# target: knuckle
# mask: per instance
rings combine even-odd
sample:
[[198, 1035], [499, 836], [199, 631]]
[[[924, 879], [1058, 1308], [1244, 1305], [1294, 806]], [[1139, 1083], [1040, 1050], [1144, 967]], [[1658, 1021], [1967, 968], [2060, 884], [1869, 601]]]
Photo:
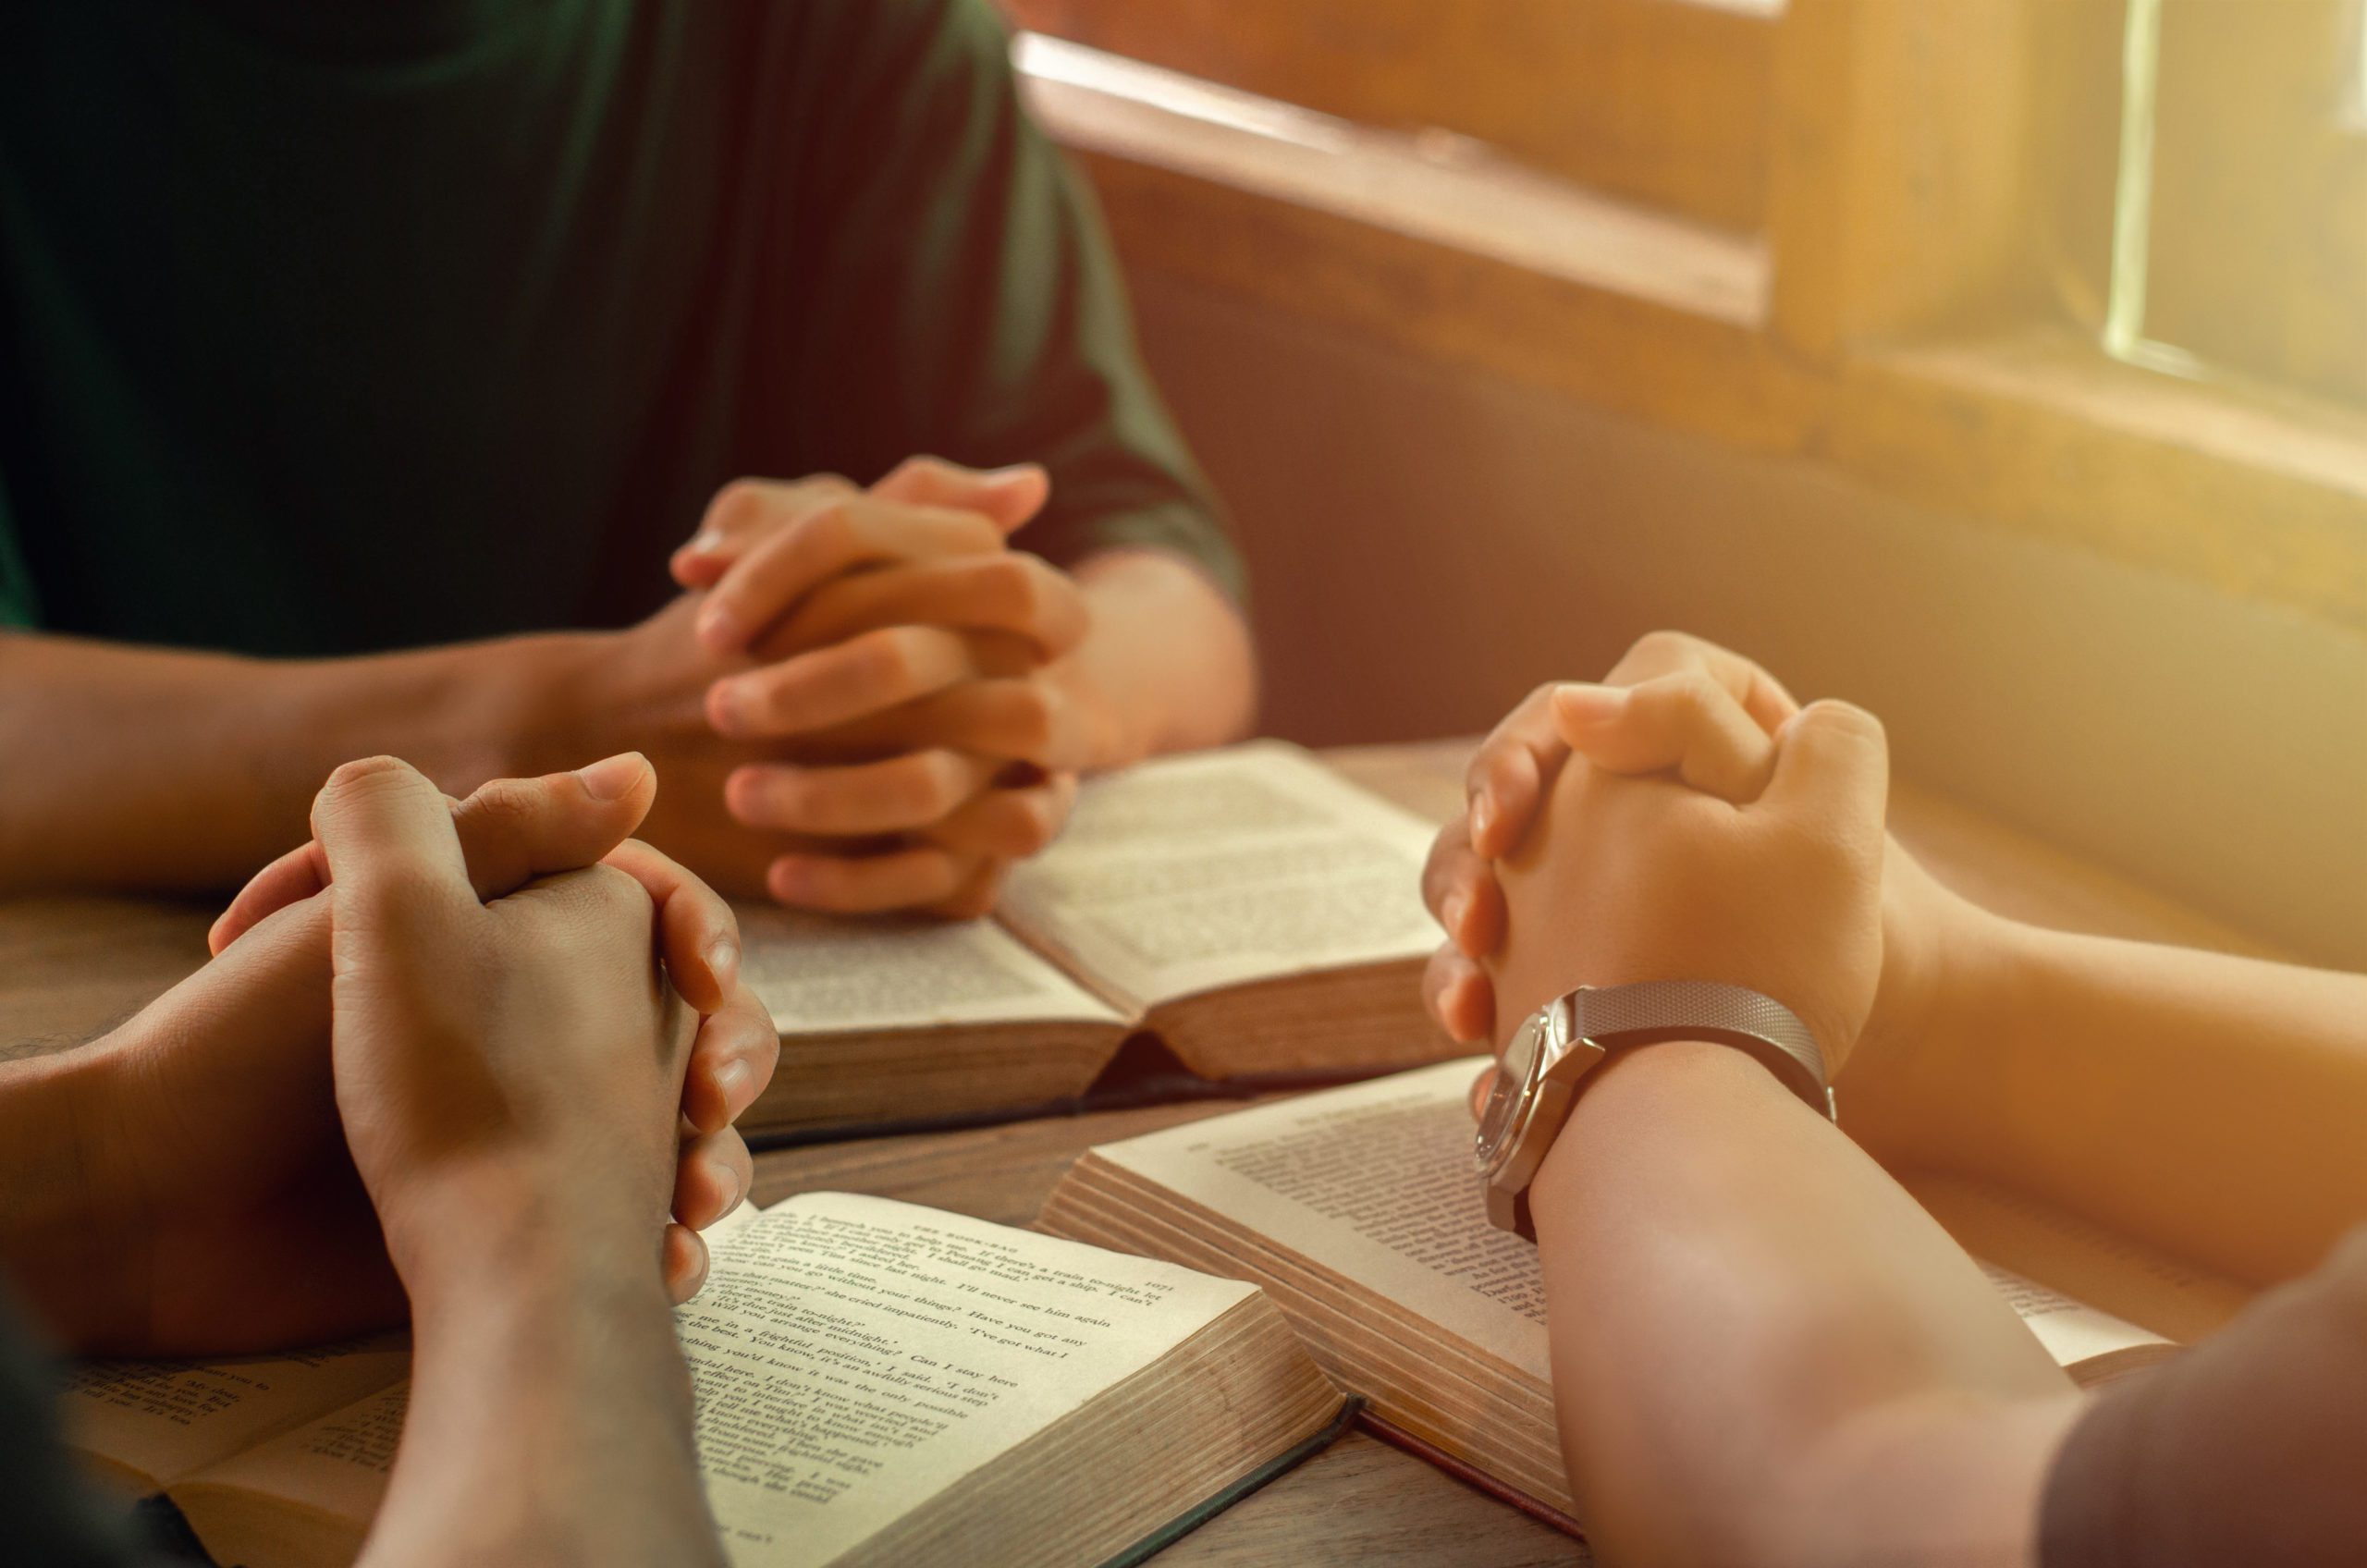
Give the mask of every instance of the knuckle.
[[966, 873], [966, 863], [950, 851], [938, 848], [917, 852], [907, 867], [913, 885], [909, 899], [914, 903], [946, 898], [958, 889]]
[[777, 1067], [780, 1053], [780, 1030], [768, 1007], [754, 996], [743, 984], [741, 994], [749, 998], [749, 1023], [740, 1055], [754, 1067], [759, 1086], [770, 1079]]
[[583, 869], [586, 886], [594, 900], [605, 910], [619, 913], [638, 914], [645, 921], [653, 909], [646, 890], [628, 874], [613, 866], [596, 863]]
[[795, 544], [799, 550], [820, 556], [838, 557], [854, 549], [858, 528], [847, 496], [828, 499], [803, 517], [794, 527]]
[[717, 714], [737, 732], [759, 729], [778, 722], [786, 697], [784, 688], [791, 683], [781, 666], [757, 669], [718, 684], [717, 695], [709, 699], [708, 713]]
[[1456, 821], [1441, 829], [1434, 836], [1425, 858], [1423, 877], [1426, 886], [1446, 872], [1453, 856], [1459, 852], [1464, 837], [1456, 831], [1462, 820], [1459, 816]]
[[953, 467], [945, 459], [933, 454], [923, 453], [909, 456], [898, 463], [887, 477], [887, 482], [924, 480], [941, 481], [952, 475]]
[[785, 827], [810, 819], [815, 805], [813, 783], [803, 773], [774, 767], [761, 772], [752, 769], [739, 776], [737, 783], [742, 816]]
[[900, 688], [909, 686], [917, 679], [922, 654], [920, 628], [890, 628], [868, 635], [864, 641], [860, 668], [863, 673], [879, 682]]
[[1533, 776], [1535, 765], [1530, 753], [1523, 746], [1507, 744], [1488, 748], [1477, 761], [1476, 778], [1492, 790], [1515, 789]]
[[742, 532], [760, 522], [766, 508], [768, 486], [763, 481], [747, 477], [732, 479], [718, 489], [710, 501], [705, 521], [707, 528], [727, 533]]
[[1870, 712], [1851, 703], [1835, 699], [1820, 699], [1803, 710], [1798, 721], [1836, 736], [1845, 737], [1876, 747], [1886, 747], [1886, 729], [1880, 718]]
[[1044, 589], [1034, 568], [1034, 557], [1008, 553], [989, 558], [979, 570], [991, 607], [1015, 621], [1032, 621], [1039, 618], [1044, 600]]
[[472, 794], [465, 803], [468, 815], [483, 827], [497, 829], [516, 829], [537, 818], [544, 797], [542, 790], [531, 780], [506, 778], [488, 782]]
[[1001, 702], [1001, 724], [1011, 747], [1036, 761], [1049, 750], [1055, 733], [1057, 719], [1055, 700], [1042, 684], [1033, 681], [1016, 681]]
[[1056, 837], [1061, 825], [1052, 803], [1039, 792], [1032, 791], [1012, 797], [1006, 812], [1001, 839], [1006, 847], [1017, 856], [1034, 856], [1048, 848]]
[[1681, 714], [1691, 718], [1705, 716], [1712, 710], [1723, 693], [1723, 688], [1705, 672], [1697, 668], [1687, 668], [1672, 675], [1656, 683], [1670, 704]]
[[953, 547], [963, 551], [979, 553], [997, 553], [1004, 550], [1004, 533], [984, 512], [963, 509], [953, 513], [949, 521]]
[[447, 908], [447, 885], [430, 868], [413, 861], [406, 860], [377, 868], [363, 887], [338, 886], [336, 895], [340, 920], [349, 924], [383, 928], [395, 925], [412, 933], [414, 940], [422, 938], [427, 928], [416, 924], [423, 918], [441, 923], [442, 916], [427, 913]]
[[902, 804], [914, 815], [933, 819], [943, 815], [964, 799], [968, 782], [966, 764], [952, 752], [937, 751], [916, 753], [901, 774]]
[[684, 887], [702, 900], [715, 924], [717, 937], [728, 941], [735, 948], [740, 947], [742, 939], [736, 909], [703, 877], [686, 873]]

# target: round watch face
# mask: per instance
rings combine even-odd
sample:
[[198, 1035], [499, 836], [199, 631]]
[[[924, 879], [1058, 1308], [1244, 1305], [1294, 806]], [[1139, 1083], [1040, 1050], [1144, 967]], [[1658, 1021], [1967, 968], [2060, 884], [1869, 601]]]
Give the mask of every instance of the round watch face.
[[1533, 1017], [1523, 1023], [1506, 1047], [1479, 1118], [1475, 1151], [1483, 1169], [1492, 1167], [1500, 1152], [1508, 1145], [1527, 1103], [1545, 1036], [1541, 1017]]

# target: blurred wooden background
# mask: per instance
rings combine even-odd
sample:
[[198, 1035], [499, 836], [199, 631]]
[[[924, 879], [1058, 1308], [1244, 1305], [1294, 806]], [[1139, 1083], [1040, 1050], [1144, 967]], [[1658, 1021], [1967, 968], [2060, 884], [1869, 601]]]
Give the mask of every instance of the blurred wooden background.
[[[2127, 12], [2118, 0], [1005, 0], [1016, 22], [1107, 54], [1021, 43], [1040, 112], [1098, 185], [1133, 284], [1147, 358], [1237, 520], [1252, 565], [1270, 729], [1317, 744], [1403, 739], [1481, 729], [1538, 680], [1598, 673], [1642, 631], [1681, 625], [1756, 654], [1804, 695], [1846, 694], [1886, 717], [1903, 773], [2319, 961], [2367, 967], [2367, 414], [2327, 364], [2366, 346], [2367, 257], [2349, 219], [2298, 233], [2336, 197], [2367, 214], [2367, 136], [2346, 127], [2348, 78], [2277, 78], [2277, 61], [2341, 61], [2358, 0], [2292, 0], [2251, 44], [2244, 80], [2285, 95], [2274, 119], [2224, 139], [2300, 213], [2275, 233], [2281, 291], [2257, 313], [2177, 347], [2214, 358], [2178, 376], [2106, 355]], [[2182, 227], [2153, 238], [2156, 330], [2185, 330], [2214, 279], [2269, 266], [2263, 253], [2195, 258], [2196, 214], [2238, 179], [2212, 162], [2163, 168], [2153, 204]], [[2160, 93], [2165, 151], [2200, 146], [2257, 105], [2192, 88], [2194, 0], [2165, 0]], [[2281, 158], [2263, 143], [2277, 125], [2309, 129]]]

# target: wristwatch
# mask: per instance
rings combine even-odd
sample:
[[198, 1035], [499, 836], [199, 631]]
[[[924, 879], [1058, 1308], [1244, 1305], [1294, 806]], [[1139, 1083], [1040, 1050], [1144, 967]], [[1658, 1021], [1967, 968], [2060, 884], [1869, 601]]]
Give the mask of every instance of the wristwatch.
[[1807, 1026], [1781, 1002], [1744, 987], [1698, 981], [1658, 981], [1600, 988], [1582, 986], [1548, 1003], [1524, 1023], [1506, 1047], [1480, 1119], [1475, 1148], [1490, 1222], [1534, 1241], [1527, 1192], [1568, 1115], [1584, 1077], [1614, 1051], [1655, 1042], [1701, 1040], [1731, 1046], [1756, 1057], [1821, 1115], [1838, 1121], [1819, 1045]]

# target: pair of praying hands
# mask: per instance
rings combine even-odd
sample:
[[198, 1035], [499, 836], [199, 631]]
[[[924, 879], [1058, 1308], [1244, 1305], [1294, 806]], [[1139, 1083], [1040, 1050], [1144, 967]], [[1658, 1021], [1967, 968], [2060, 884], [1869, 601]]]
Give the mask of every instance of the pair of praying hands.
[[1889, 758], [1883, 727], [1864, 711], [1831, 701], [1804, 706], [1752, 661], [1690, 635], [1657, 632], [1638, 642], [1602, 684], [1558, 683], [1538, 688], [1485, 740], [1469, 766], [1467, 809], [1437, 836], [1424, 876], [1425, 900], [1448, 936], [1424, 977], [1426, 1005], [1453, 1039], [1500, 1048], [1529, 1012], [1576, 986], [1692, 978], [1743, 986], [1784, 1002], [1817, 1035], [1831, 1079], [1855, 1053], [1879, 1055], [1908, 1077], [1919, 1015], [1929, 1005], [1952, 899], [1884, 831]]
[[259, 872], [214, 925], [207, 965], [98, 1042], [21, 1068], [51, 1108], [34, 1122], [55, 1133], [24, 1193], [75, 1195], [55, 1216], [32, 1200], [11, 1212], [10, 1253], [34, 1305], [80, 1351], [162, 1354], [264, 1350], [397, 1323], [426, 1298], [537, 1268], [576, 1269], [679, 1302], [699, 1288], [708, 1261], [699, 1235], [748, 1195], [753, 1162], [733, 1123], [766, 1087], [779, 1048], [772, 1019], [741, 980], [737, 922], [720, 897], [666, 856], [632, 839], [657, 791], [647, 760], [627, 753], [567, 775], [496, 781], [454, 801], [404, 763], [381, 757], [339, 767], [313, 807], [313, 838]]
[[670, 564], [683, 594], [645, 623], [595, 642], [590, 658], [547, 676], [518, 727], [545, 736], [536, 763], [632, 746], [647, 753], [667, 783], [645, 835], [727, 893], [840, 913], [911, 910], [963, 917], [990, 909], [1009, 864], [1042, 850], [1065, 823], [1080, 771], [1123, 760], [1122, 718], [1074, 655], [1092, 629], [1088, 598], [1077, 580], [1009, 541], [1048, 501], [1048, 477], [1034, 464], [985, 472], [919, 457], [866, 488], [833, 475], [727, 484]]

